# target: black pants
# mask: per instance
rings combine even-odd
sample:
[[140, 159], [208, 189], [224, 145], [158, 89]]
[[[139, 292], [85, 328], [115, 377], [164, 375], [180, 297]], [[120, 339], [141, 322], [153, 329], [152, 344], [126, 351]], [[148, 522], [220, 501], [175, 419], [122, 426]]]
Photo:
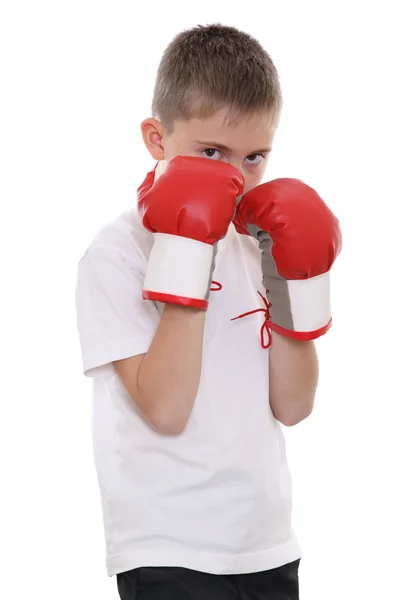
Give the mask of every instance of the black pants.
[[233, 575], [214, 575], [177, 567], [146, 567], [136, 569], [117, 575], [118, 588], [121, 600], [299, 600], [299, 589], [298, 576], [299, 560], [271, 570], [256, 573]]

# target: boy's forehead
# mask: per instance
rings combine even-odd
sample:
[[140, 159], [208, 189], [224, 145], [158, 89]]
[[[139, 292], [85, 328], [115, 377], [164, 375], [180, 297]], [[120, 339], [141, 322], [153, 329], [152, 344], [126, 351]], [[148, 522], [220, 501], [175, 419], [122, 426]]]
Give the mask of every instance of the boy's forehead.
[[269, 114], [265, 112], [248, 115], [239, 115], [235, 118], [231, 119], [229, 113], [226, 111], [220, 111], [204, 119], [194, 118], [180, 123], [181, 127], [185, 129], [185, 134], [195, 141], [208, 143], [212, 142], [216, 145], [224, 146], [229, 149], [240, 151], [247, 153], [254, 151], [263, 149], [268, 150], [272, 145], [274, 136], [276, 129], [276, 124]]

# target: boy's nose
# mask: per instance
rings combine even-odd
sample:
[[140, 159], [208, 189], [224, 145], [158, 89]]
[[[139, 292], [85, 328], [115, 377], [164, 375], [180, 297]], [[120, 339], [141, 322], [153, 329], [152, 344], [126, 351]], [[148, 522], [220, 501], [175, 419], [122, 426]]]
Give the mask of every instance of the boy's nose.
[[242, 161], [238, 159], [239, 160], [231, 159], [233, 160], [229, 160], [228, 162], [237, 169], [245, 176], [245, 174], [242, 168]]

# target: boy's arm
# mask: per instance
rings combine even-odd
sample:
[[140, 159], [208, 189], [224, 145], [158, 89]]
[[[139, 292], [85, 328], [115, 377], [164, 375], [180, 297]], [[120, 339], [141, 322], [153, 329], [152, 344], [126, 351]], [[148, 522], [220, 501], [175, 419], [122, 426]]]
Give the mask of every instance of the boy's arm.
[[137, 356], [113, 362], [114, 367], [129, 395], [143, 416], [153, 428], [165, 435], [177, 435], [184, 430], [193, 407], [200, 381], [205, 311], [176, 305], [166, 304], [159, 324], [153, 340], [147, 353]]
[[142, 299], [143, 267], [139, 255], [122, 246], [123, 252], [97, 246], [88, 250], [79, 263], [76, 293], [77, 322], [82, 354], [83, 371], [86, 376], [93, 378], [111, 376], [117, 373], [131, 398], [143, 416], [155, 429], [164, 434], [178, 434], [184, 429], [195, 400], [200, 377], [204, 326], [206, 311], [182, 306], [165, 304], [160, 314], [157, 304]]
[[325, 333], [331, 327], [330, 286], [330, 269], [341, 250], [342, 240], [340, 225], [336, 217], [315, 190], [298, 179], [280, 178], [255, 187], [242, 197], [234, 218], [234, 223], [239, 234], [250, 234], [258, 241], [261, 252], [261, 268], [268, 301], [265, 324], [272, 334], [272, 342], [270, 352], [270, 404], [275, 417], [286, 425], [294, 425], [311, 414], [318, 378], [318, 362], [313, 341]]
[[155, 236], [149, 258], [143, 288], [143, 297], [148, 301], [167, 302], [153, 340], [146, 354], [140, 358], [112, 362], [130, 396], [146, 420], [158, 431], [165, 434], [179, 434], [184, 430], [193, 407], [200, 380], [204, 325], [211, 279], [215, 261], [215, 244], [226, 235], [236, 209], [236, 199], [243, 193], [244, 179], [242, 173], [229, 164], [197, 157], [177, 156], [168, 163], [162, 160], [148, 174], [138, 190], [138, 208], [144, 227]]
[[272, 343], [270, 349], [270, 405], [275, 418], [287, 426], [293, 426], [310, 415], [313, 409], [314, 399], [318, 381], [318, 360], [314, 341], [297, 341], [272, 332]]

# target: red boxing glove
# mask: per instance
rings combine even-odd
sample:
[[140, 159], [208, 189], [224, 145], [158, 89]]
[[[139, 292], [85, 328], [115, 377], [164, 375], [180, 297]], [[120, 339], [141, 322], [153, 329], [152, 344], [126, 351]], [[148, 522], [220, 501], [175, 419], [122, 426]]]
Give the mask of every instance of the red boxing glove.
[[217, 242], [225, 236], [234, 215], [237, 197], [243, 193], [244, 177], [236, 168], [229, 164], [200, 157], [185, 157], [177, 156], [169, 164], [163, 160], [147, 176], [138, 190], [138, 208], [144, 227], [154, 233], [154, 243], [150, 256], [143, 289], [143, 298], [155, 301], [166, 302], [207, 309], [209, 291], [214, 263], [214, 258]]
[[312, 340], [326, 333], [331, 325], [329, 270], [341, 250], [342, 240], [339, 222], [317, 192], [298, 179], [282, 178], [257, 186], [243, 196], [233, 222], [238, 232], [253, 236], [258, 240], [262, 254], [262, 265], [263, 281], [268, 297], [269, 310], [266, 326], [284, 336], [300, 340]]

